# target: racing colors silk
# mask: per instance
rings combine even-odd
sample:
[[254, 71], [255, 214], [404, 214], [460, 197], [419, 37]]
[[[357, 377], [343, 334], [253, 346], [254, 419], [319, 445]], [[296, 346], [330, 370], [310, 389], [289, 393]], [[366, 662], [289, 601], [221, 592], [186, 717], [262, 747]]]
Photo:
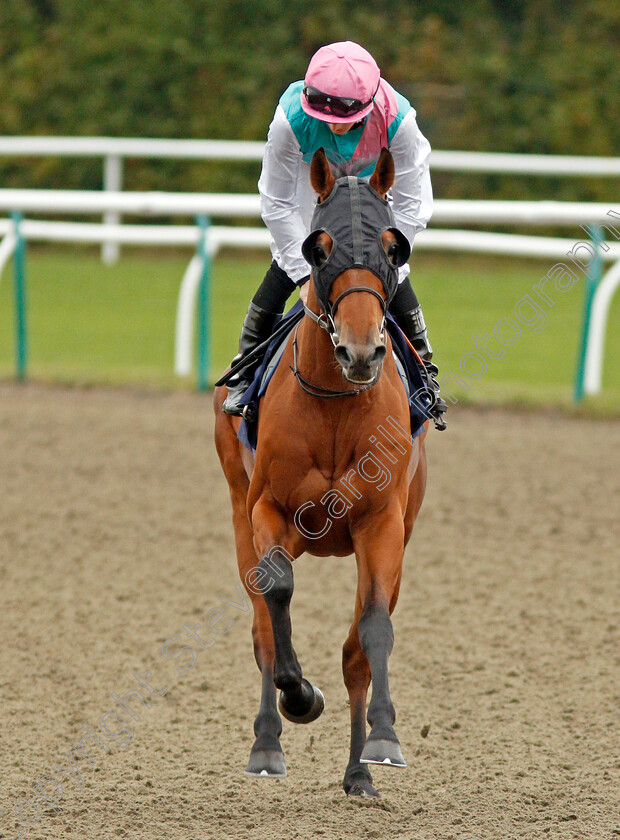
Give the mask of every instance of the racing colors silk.
[[[406, 99], [399, 94], [385, 81], [381, 80], [372, 111], [362, 122], [343, 135], [334, 134], [327, 123], [305, 113], [300, 104], [304, 82], [295, 82], [283, 93], [270, 127], [258, 186], [261, 198], [261, 215], [270, 232], [272, 256], [279, 265], [295, 283], [308, 275], [308, 267], [301, 252], [301, 245], [310, 231], [316, 196], [310, 184], [310, 162], [315, 151], [322, 146], [330, 160], [361, 165], [361, 177], [369, 178], [383, 147], [389, 148], [394, 160], [396, 177], [390, 197], [397, 227], [404, 233], [411, 246], [417, 232], [425, 228], [432, 214], [432, 193], [429, 170], [430, 145], [417, 126], [414, 110]], [[401, 279], [408, 274], [409, 268], [407, 264], [400, 269]]]

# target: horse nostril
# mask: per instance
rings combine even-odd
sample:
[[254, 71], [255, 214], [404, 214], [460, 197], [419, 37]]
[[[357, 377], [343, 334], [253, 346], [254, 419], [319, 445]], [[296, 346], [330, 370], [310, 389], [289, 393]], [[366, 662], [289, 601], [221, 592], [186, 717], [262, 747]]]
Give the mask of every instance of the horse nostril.
[[354, 360], [353, 355], [346, 345], [342, 344], [338, 344], [335, 349], [335, 355], [337, 360], [341, 365], [345, 366], [349, 366], [353, 364]]
[[378, 364], [383, 361], [387, 351], [385, 344], [379, 344], [375, 349], [372, 355], [370, 360], [370, 364]]

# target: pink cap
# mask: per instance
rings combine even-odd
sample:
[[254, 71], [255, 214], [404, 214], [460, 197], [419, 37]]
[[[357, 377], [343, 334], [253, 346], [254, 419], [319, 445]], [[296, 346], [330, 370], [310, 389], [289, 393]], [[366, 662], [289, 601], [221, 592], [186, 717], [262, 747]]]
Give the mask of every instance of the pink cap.
[[339, 117], [317, 111], [309, 105], [303, 92], [301, 94], [301, 106], [307, 114], [328, 123], [345, 124], [357, 122], [372, 110], [373, 104], [372, 100], [378, 88], [380, 77], [380, 71], [372, 55], [360, 45], [350, 41], [332, 43], [322, 47], [314, 54], [309, 64], [304, 81], [304, 86], [311, 86], [326, 94], [339, 97], [357, 99], [362, 103], [371, 102], [366, 108], [346, 117]]

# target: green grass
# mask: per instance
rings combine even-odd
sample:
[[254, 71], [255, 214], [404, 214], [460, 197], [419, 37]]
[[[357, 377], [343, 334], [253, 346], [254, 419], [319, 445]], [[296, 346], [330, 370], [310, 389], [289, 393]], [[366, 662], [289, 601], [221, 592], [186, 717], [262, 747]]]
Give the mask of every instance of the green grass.
[[[458, 373], [470, 390], [455, 388], [453, 394], [462, 401], [543, 403], [568, 406], [571, 402], [583, 300], [583, 285], [580, 281], [570, 292], [560, 293], [550, 283], [545, 287], [555, 305], [543, 304], [531, 289], [553, 265], [549, 262], [472, 256], [416, 254], [413, 283], [423, 305], [441, 374]], [[83, 383], [141, 384], [165, 388], [193, 386], [193, 379], [181, 383], [172, 373], [177, 290], [191, 254], [146, 252], [126, 250], [117, 266], [103, 266], [94, 250], [77, 246], [57, 249], [30, 249], [27, 256], [29, 337], [29, 376], [38, 380]], [[211, 380], [216, 378], [235, 352], [239, 329], [248, 302], [270, 261], [266, 254], [225, 255], [214, 261], [211, 330], [212, 337]], [[548, 323], [537, 334], [531, 326], [521, 325], [521, 336], [516, 344], [504, 348], [503, 358], [494, 360], [474, 346], [473, 336], [492, 335], [487, 347], [496, 355], [502, 350], [492, 332], [499, 319], [515, 319], [514, 307], [528, 293], [540, 306], [539, 324]], [[620, 342], [616, 339], [620, 318], [620, 299], [615, 300], [610, 317], [605, 360], [603, 394], [588, 403], [601, 412], [620, 410]], [[0, 282], [0, 377], [11, 378], [14, 370], [14, 347], [12, 269], [8, 266]], [[473, 351], [487, 357], [488, 368], [482, 379], [465, 378], [459, 368], [464, 357]], [[477, 372], [474, 358], [465, 358], [472, 372]]]
[[[570, 405], [572, 401], [584, 300], [583, 281], [578, 282], [569, 292], [558, 292], [551, 280], [543, 287], [554, 305], [545, 304], [533, 289], [553, 266], [555, 261], [518, 260], [505, 258], [449, 255], [433, 256], [423, 255], [416, 260], [415, 287], [424, 307], [437, 362], [443, 375], [450, 372], [460, 375], [469, 387], [468, 391], [455, 389], [454, 394], [464, 401], [542, 403]], [[604, 361], [603, 393], [587, 402], [603, 411], [620, 409], [620, 342], [616, 339], [620, 323], [620, 298], [616, 298], [610, 313]], [[521, 337], [513, 346], [502, 347], [494, 336], [494, 328], [503, 318], [518, 322], [514, 308], [527, 294], [538, 307], [539, 315], [530, 307], [521, 309], [522, 319], [535, 322], [530, 326], [520, 323]], [[463, 377], [460, 366], [465, 356], [472, 351], [485, 357], [488, 365], [487, 371], [480, 380]], [[504, 351], [502, 358], [492, 359], [475, 344], [474, 336], [481, 338], [490, 334], [487, 346], [497, 357]], [[471, 370], [474, 375], [479, 368], [471, 361]], [[506, 327], [505, 336], [510, 338], [510, 330]]]

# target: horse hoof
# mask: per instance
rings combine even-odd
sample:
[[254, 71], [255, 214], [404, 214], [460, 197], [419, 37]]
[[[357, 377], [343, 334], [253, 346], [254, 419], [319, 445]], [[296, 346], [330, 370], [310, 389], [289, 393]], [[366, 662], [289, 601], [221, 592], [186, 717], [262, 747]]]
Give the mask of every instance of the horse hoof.
[[365, 764], [375, 764], [399, 767], [408, 767], [403, 756], [399, 742], [385, 739], [368, 739], [361, 754], [360, 763]]
[[362, 797], [371, 798], [379, 798], [380, 794], [369, 780], [360, 780], [353, 783], [350, 788], [346, 792], [348, 796]]
[[274, 778], [282, 778], [287, 776], [286, 766], [283, 753], [275, 750], [258, 750], [251, 753], [249, 761], [244, 774], [255, 777]]
[[283, 717], [292, 722], [299, 724], [306, 724], [315, 720], [322, 714], [325, 705], [324, 696], [319, 688], [313, 685], [307, 681], [303, 680], [307, 687], [312, 690], [313, 694], [312, 704], [306, 713], [299, 715], [295, 714], [288, 709], [285, 704], [285, 695], [283, 691], [280, 692], [278, 703], [278, 708]]

